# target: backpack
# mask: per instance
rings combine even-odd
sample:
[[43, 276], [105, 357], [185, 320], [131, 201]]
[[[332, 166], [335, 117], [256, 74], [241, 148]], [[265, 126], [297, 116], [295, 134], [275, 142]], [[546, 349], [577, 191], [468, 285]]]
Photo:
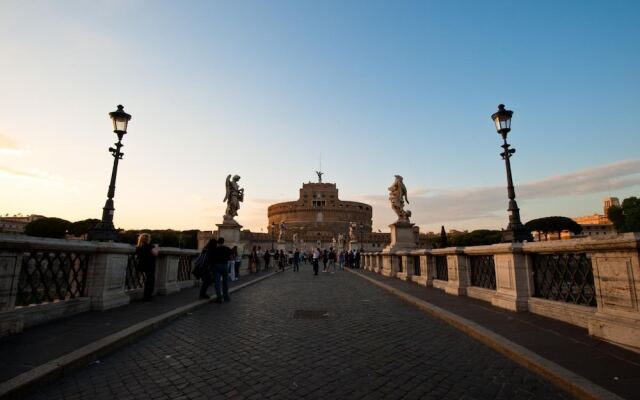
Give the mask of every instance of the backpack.
[[195, 263], [192, 273], [196, 278], [201, 279], [204, 274], [206, 270], [208, 262], [207, 251], [203, 250], [196, 260]]

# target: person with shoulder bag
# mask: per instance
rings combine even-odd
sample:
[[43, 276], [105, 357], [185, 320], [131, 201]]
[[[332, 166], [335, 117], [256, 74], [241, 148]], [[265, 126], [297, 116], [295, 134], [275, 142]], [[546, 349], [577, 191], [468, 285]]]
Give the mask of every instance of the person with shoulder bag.
[[158, 245], [151, 245], [151, 236], [147, 233], [143, 233], [139, 235], [135, 251], [137, 258], [137, 269], [145, 274], [144, 292], [143, 301], [150, 301], [155, 288], [155, 264], [158, 253]]
[[209, 299], [210, 297], [207, 293], [208, 288], [209, 288], [213, 281], [213, 273], [214, 265], [216, 254], [215, 255], [217, 244], [216, 239], [210, 239], [206, 246], [204, 247], [203, 252], [204, 257], [203, 261], [203, 265], [200, 274], [200, 278], [202, 281], [199, 297], [201, 299]]

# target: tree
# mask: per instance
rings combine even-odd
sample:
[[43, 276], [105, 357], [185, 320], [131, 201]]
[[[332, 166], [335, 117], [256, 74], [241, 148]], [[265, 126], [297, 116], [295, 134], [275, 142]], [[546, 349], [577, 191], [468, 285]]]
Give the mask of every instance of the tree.
[[69, 229], [69, 233], [70, 233], [76, 236], [81, 236], [85, 235], [101, 221], [98, 219], [87, 219], [78, 221], [72, 223]]
[[496, 244], [501, 242], [502, 238], [502, 232], [497, 230], [478, 229], [471, 232], [462, 232], [451, 236], [450, 243], [454, 246], [472, 246]]
[[609, 219], [613, 222], [614, 226], [619, 233], [630, 232], [640, 232], [640, 199], [634, 196], [624, 199], [621, 206], [613, 206], [608, 209], [607, 212]]
[[70, 221], [58, 218], [42, 218], [29, 222], [25, 228], [25, 234], [32, 236], [55, 238], [64, 238], [68, 230], [72, 225]]
[[553, 216], [549, 217], [546, 217], [535, 219], [525, 223], [525, 227], [534, 232], [538, 232], [539, 238], [540, 240], [540, 233], [548, 234], [551, 233], [557, 233], [560, 240], [561, 231], [567, 230], [575, 234], [578, 234], [582, 232], [582, 226], [581, 226], [573, 220], [569, 218], [560, 216]]

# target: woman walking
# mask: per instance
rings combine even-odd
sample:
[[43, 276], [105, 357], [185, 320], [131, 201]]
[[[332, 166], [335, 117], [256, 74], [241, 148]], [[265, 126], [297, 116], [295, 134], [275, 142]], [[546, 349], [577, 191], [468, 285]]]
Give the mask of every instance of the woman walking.
[[143, 301], [150, 301], [155, 288], [155, 263], [158, 252], [158, 245], [151, 245], [151, 236], [147, 233], [143, 233], [139, 235], [135, 252], [138, 261], [137, 268], [139, 271], [143, 272], [145, 276], [144, 291]]

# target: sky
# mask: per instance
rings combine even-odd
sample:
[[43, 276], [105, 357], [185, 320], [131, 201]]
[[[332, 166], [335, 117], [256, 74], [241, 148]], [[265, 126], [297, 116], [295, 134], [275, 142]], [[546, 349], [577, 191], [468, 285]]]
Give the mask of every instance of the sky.
[[514, 112], [509, 141], [517, 151], [511, 161], [522, 221], [551, 215], [580, 216], [602, 212], [602, 199], [610, 195], [622, 198], [640, 195], [640, 115], [640, 3], [636, 1], [190, 1], [1, 1], [0, 8], [0, 214], [39, 214], [72, 220], [101, 217], [113, 161], [107, 149], [116, 141], [108, 115], [119, 103], [132, 115], [117, 176], [114, 223], [121, 228], [214, 229], [224, 213], [224, 180], [228, 174], [240, 174], [246, 197], [236, 219], [247, 229], [266, 231], [268, 204], [296, 199], [302, 182], [315, 181], [321, 159], [324, 181], [337, 183], [342, 200], [365, 201], [373, 206], [373, 226], [385, 232], [396, 218], [386, 198], [395, 174], [403, 175], [408, 191], [412, 219], [422, 230], [502, 228], [508, 223], [506, 179], [500, 139], [489, 117], [501, 102]]

